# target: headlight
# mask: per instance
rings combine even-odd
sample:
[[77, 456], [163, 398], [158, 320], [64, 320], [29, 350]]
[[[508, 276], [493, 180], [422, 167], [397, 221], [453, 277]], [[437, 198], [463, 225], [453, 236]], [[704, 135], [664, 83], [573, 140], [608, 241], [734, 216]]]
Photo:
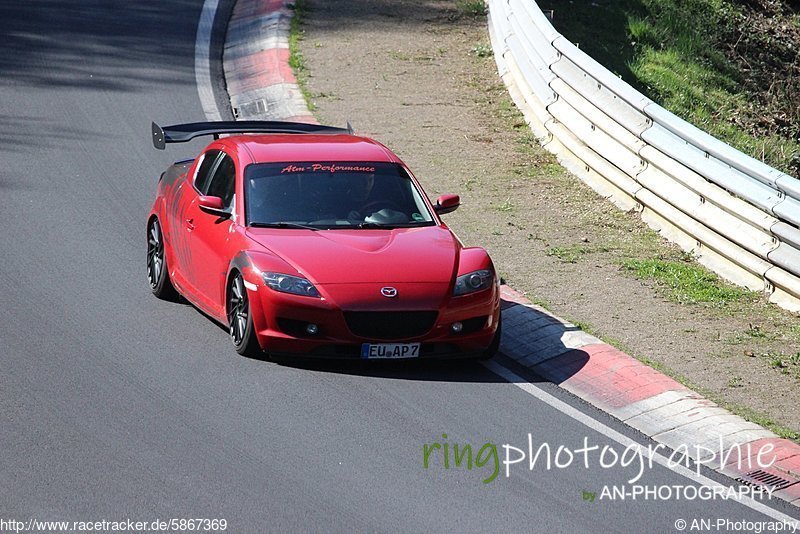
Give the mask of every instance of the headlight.
[[459, 296], [483, 290], [490, 287], [493, 279], [493, 272], [490, 270], [479, 270], [457, 277], [453, 293], [454, 296]]
[[263, 272], [263, 279], [268, 287], [276, 291], [311, 297], [320, 298], [320, 294], [313, 284], [304, 278], [280, 273], [270, 272]]

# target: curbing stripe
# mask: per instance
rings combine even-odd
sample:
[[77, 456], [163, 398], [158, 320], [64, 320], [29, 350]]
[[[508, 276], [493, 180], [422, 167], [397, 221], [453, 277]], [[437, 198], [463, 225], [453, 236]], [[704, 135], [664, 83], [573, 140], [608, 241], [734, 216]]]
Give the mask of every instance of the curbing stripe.
[[626, 421], [631, 418], [651, 411], [663, 406], [689, 398], [698, 398], [697, 394], [685, 387], [683, 390], [669, 390], [658, 395], [646, 397], [626, 406], [620, 406], [614, 415], [622, 421]]
[[269, 14], [280, 9], [285, 7], [285, 2], [282, 0], [261, 0], [257, 1], [251, 0], [241, 0], [236, 2], [233, 13], [237, 16], [244, 18]]
[[235, 94], [244, 94], [248, 92], [279, 84], [296, 84], [296, 80], [288, 64], [289, 50], [282, 48], [273, 48], [266, 50], [262, 50], [236, 60], [231, 60], [230, 64], [234, 70], [240, 74], [236, 79], [228, 82], [229, 91]]
[[303, 96], [296, 84], [290, 83], [280, 83], [261, 89], [250, 91], [231, 97], [231, 104], [238, 113], [237, 118], [243, 120], [285, 120], [289, 117], [302, 116], [308, 113]]
[[194, 53], [195, 55], [194, 62], [195, 80], [199, 98], [204, 114], [208, 120], [215, 121], [221, 120], [221, 115], [216, 103], [211, 76], [211, 64], [210, 60], [211, 36], [218, 5], [218, 0], [204, 0], [197, 28]]
[[792, 504], [796, 506], [800, 506], [800, 484], [795, 483], [784, 489], [776, 491], [774, 495], [782, 499], [787, 500]]
[[223, 53], [223, 66], [228, 92], [236, 118], [240, 120], [279, 120], [297, 122], [318, 123], [309, 111], [289, 63], [289, 34], [293, 12], [289, 7], [291, 2], [284, 0], [238, 0], [235, 5], [228, 27]]

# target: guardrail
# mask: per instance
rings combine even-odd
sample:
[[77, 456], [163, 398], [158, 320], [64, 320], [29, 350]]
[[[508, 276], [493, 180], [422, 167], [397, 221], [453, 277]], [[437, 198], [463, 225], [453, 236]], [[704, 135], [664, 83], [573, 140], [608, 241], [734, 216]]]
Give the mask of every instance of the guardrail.
[[730, 147], [669, 112], [621, 80], [558, 33], [533, 0], [488, 0], [490, 34], [499, 73], [531, 128], [545, 148], [556, 155], [561, 164], [623, 210], [637, 210], [644, 221], [668, 239], [696, 255], [698, 261], [734, 283], [768, 294], [770, 301], [797, 313], [800, 309], [800, 181]]

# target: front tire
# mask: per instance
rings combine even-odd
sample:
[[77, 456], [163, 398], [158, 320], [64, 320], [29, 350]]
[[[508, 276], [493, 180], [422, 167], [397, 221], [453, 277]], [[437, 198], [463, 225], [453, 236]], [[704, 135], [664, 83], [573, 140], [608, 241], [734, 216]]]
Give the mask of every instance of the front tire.
[[238, 354], [253, 358], [264, 358], [265, 354], [260, 347], [256, 335], [249, 303], [249, 298], [241, 274], [237, 272], [231, 279], [228, 289], [227, 306], [227, 315], [231, 340]]
[[148, 280], [152, 293], [157, 297], [164, 300], [173, 301], [177, 300], [178, 294], [170, 280], [167, 266], [163, 236], [158, 218], [153, 218], [148, 225], [147, 237], [148, 241], [147, 254], [147, 272]]

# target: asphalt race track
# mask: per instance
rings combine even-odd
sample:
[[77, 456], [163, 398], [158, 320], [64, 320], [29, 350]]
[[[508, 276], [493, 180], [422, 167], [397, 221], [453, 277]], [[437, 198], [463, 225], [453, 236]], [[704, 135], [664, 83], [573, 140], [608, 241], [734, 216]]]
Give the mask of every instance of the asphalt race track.
[[[202, 1], [3, 1], [0, 11], [0, 221], [0, 301], [3, 315], [0, 334], [0, 518], [83, 521], [225, 518], [230, 532], [303, 530], [416, 531], [515, 529], [530, 531], [673, 532], [675, 520], [699, 518], [769, 521], [771, 517], [733, 500], [599, 500], [602, 487], [622, 484], [637, 473], [635, 467], [601, 469], [594, 457], [588, 470], [577, 460], [569, 468], [528, 470], [523, 462], [484, 485], [493, 465], [445, 468], [435, 452], [427, 470], [423, 465], [423, 443], [471, 444], [476, 453], [484, 443], [511, 444], [522, 449], [530, 432], [535, 442], [578, 449], [587, 437], [589, 445], [625, 448], [477, 364], [403, 365], [283, 365], [240, 358], [231, 347], [226, 331], [189, 305], [161, 302], [150, 295], [145, 276], [145, 221], [159, 175], [169, 162], [191, 156], [202, 148], [202, 141], [155, 151], [148, 136], [151, 120], [164, 124], [205, 120], [194, 77], [195, 37]], [[646, 444], [645, 440], [548, 383], [540, 387], [606, 425]], [[658, 466], [646, 470], [639, 485], [697, 485], [682, 475]], [[796, 510], [773, 502], [779, 512], [796, 516]], [[598, 494], [594, 503], [584, 499], [584, 491]]]

